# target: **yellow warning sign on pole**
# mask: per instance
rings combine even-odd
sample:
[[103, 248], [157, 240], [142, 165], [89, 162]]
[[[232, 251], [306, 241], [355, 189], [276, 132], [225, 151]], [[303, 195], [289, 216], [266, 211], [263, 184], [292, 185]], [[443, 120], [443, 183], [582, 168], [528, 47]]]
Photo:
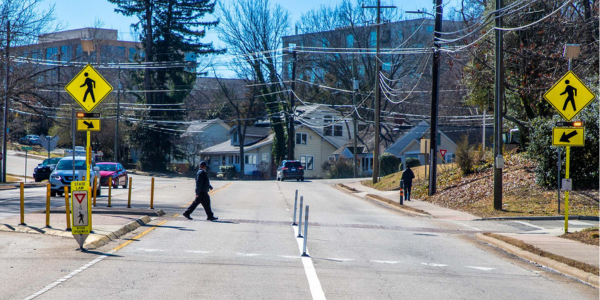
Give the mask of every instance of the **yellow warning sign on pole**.
[[585, 142], [584, 133], [584, 128], [570, 128], [554, 127], [553, 129], [552, 146], [584, 146], [584, 140]]
[[77, 130], [80, 131], [100, 131], [100, 119], [77, 119]]
[[87, 112], [92, 112], [105, 98], [114, 88], [89, 64], [81, 70], [65, 87], [65, 89], [82, 108]]
[[572, 120], [582, 110], [595, 99], [594, 93], [571, 71], [569, 71], [544, 94], [544, 98], [555, 108], [562, 117], [568, 121]]

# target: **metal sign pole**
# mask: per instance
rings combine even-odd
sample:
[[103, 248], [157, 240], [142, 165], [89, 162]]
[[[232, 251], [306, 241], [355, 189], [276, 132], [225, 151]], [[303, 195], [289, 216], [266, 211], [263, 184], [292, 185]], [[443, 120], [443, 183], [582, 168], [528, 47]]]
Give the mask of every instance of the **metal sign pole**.
[[[564, 232], [568, 234], [568, 224], [569, 204], [569, 190], [565, 191], [565, 199], [564, 203], [565, 217]], [[569, 180], [570, 162], [570, 146], [566, 146], [566, 173], [565, 178]]]
[[561, 180], [560, 176], [562, 175], [560, 174], [561, 168], [561, 148], [559, 147], [557, 147], [558, 155], [558, 165], [557, 163], [558, 169], [557, 177], [558, 187], [557, 191], [558, 201], [558, 214], [560, 214], [560, 202]]

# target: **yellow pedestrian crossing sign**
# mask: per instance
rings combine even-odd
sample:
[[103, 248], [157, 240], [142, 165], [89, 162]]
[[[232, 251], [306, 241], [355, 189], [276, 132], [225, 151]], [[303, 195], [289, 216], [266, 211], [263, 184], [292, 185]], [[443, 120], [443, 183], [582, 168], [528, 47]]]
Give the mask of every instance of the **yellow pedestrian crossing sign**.
[[81, 70], [65, 87], [65, 89], [86, 112], [92, 112], [105, 98], [114, 88], [89, 64]]
[[596, 99], [594, 93], [571, 71], [569, 71], [550, 89], [544, 94], [544, 98], [555, 108], [562, 117], [568, 121], [572, 120], [580, 112], [593, 100]]
[[585, 142], [584, 133], [584, 128], [555, 127], [553, 128], [552, 145], [555, 146], [584, 146], [584, 140]]
[[100, 131], [100, 119], [77, 119], [77, 131]]

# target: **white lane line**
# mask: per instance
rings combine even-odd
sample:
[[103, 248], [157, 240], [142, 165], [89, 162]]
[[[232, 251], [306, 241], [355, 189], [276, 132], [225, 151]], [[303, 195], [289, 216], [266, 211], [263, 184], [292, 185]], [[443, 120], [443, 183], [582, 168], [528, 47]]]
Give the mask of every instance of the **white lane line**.
[[279, 255], [279, 257], [293, 259], [298, 259], [302, 257], [300, 256], [291, 256], [283, 255]]
[[482, 231], [482, 230], [476, 227], [466, 224], [465, 223], [452, 220], [447, 220], [448, 222], [461, 225], [476, 231]]
[[352, 259], [338, 258], [325, 258], [325, 260], [340, 262], [344, 262], [353, 261], [356, 259]]
[[483, 267], [471, 266], [467, 266], [467, 268], [471, 268], [484, 271], [490, 271], [496, 269], [494, 268]]
[[423, 265], [435, 267], [444, 267], [449, 266], [444, 264], [428, 263], [422, 263]]
[[[326, 299], [319, 280], [311, 258], [310, 257], [301, 257], [302, 262], [304, 267], [313, 300], [324, 300]], [[301, 255], [303, 251], [303, 238], [296, 238], [298, 235], [298, 226], [292, 226], [294, 232], [294, 236], [297, 242], [299, 249]], [[307, 250], [307, 254], [309, 254], [308, 249]]]
[[570, 225], [585, 226], [590, 226], [593, 225], [586, 222], [575, 220], [570, 220], [568, 221]]
[[116, 250], [111, 250], [106, 254], [102, 255], [83, 266], [58, 280], [46, 286], [42, 289], [24, 299], [25, 300], [30, 300], [35, 298], [47, 292], [53, 288], [66, 281], [74, 276], [106, 258], [113, 254]]
[[374, 260], [370, 260], [370, 261], [375, 263], [390, 264], [396, 264], [400, 262], [398, 261], [386, 261]]
[[527, 222], [521, 221], [512, 221], [516, 223], [517, 223], [531, 227], [536, 228], [541, 230], [545, 230], [545, 228], [531, 224]]
[[263, 254], [249, 253], [236, 253], [237, 255], [251, 257], [255, 256], [259, 256]]
[[206, 254], [208, 254], [212, 252], [213, 251], [209, 251], [195, 250], [189, 250], [185, 252], [191, 253]]
[[137, 250], [141, 251], [150, 252], [166, 252], [169, 250], [154, 249], [150, 249], [138, 248]]

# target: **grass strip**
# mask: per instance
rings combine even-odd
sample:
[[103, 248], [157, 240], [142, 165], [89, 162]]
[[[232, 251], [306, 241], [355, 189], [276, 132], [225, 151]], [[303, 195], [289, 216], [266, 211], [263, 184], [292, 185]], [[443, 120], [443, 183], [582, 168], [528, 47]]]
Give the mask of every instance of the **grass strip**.
[[538, 248], [517, 239], [498, 234], [490, 233], [483, 233], [484, 235], [500, 240], [524, 250], [537, 255], [543, 257], [557, 261], [563, 263], [567, 265], [598, 276], [600, 272], [599, 268], [591, 265], [568, 258], [558, 255], [546, 252]]
[[371, 194], [367, 194], [366, 196], [393, 205], [401, 208], [407, 210], [415, 212], [421, 214], [430, 215], [430, 214], [422, 210], [418, 209], [408, 206], [404, 205], [400, 205], [398, 202], [382, 197], [378, 195]]
[[572, 240], [591, 245], [598, 246], [600, 241], [599, 234], [599, 227], [590, 227], [577, 232], [572, 232], [561, 235], [560, 237]]

